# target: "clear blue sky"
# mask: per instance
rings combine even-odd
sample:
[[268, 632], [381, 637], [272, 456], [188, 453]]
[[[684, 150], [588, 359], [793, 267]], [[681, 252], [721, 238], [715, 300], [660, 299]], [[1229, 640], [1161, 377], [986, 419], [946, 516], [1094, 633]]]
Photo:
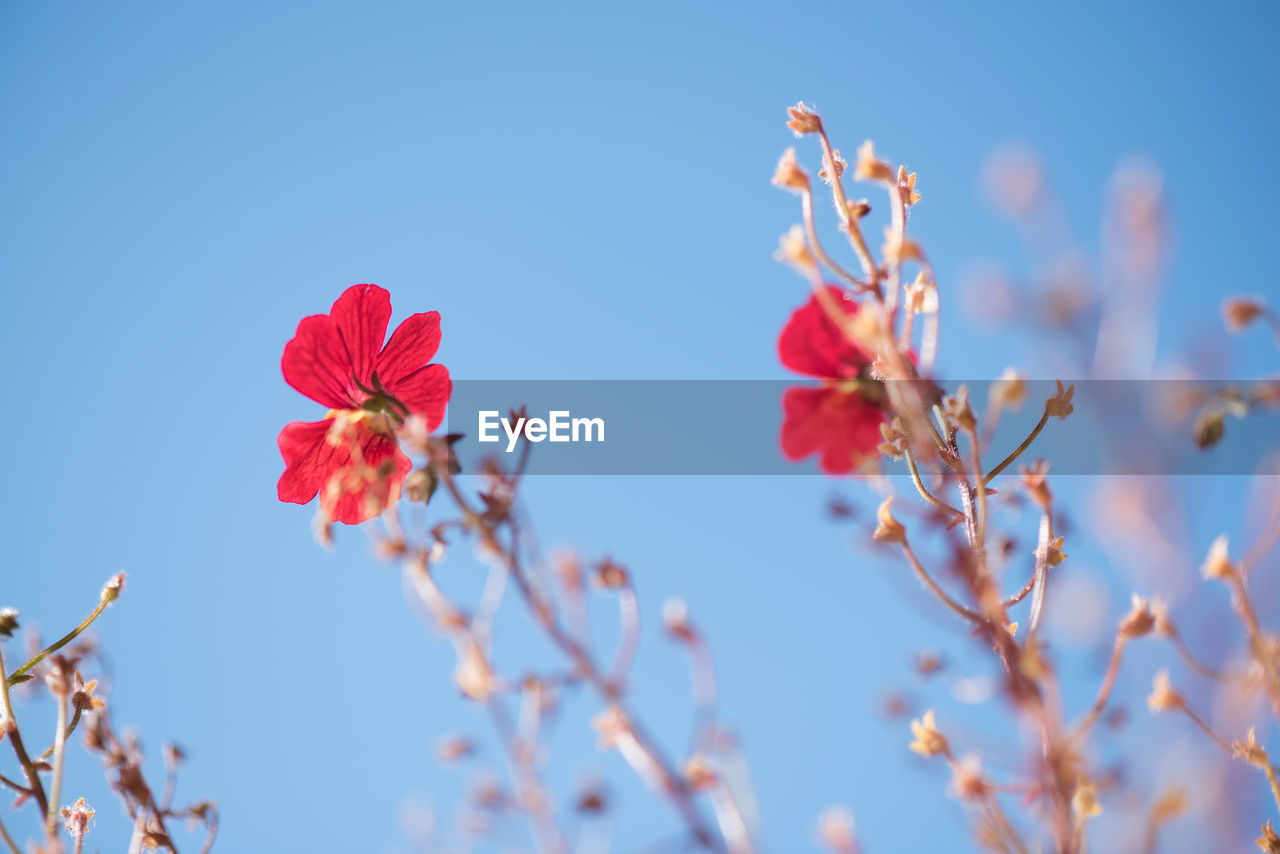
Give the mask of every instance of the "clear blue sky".
[[[1270, 267], [1280, 175], [1274, 167], [1280, 14], [1273, 3], [995, 5], [928, 3], [540, 4], [60, 4], [8, 2], [0, 10], [0, 355], [8, 375], [0, 598], [54, 632], [79, 619], [111, 572], [129, 572], [127, 593], [103, 621], [117, 722], [136, 724], [151, 746], [173, 736], [191, 751], [181, 793], [216, 798], [224, 809], [223, 851], [392, 851], [405, 844], [396, 813], [406, 795], [434, 802], [447, 826], [464, 778], [431, 759], [437, 734], [488, 726], [450, 687], [451, 649], [414, 620], [393, 570], [373, 561], [360, 531], [344, 531], [336, 555], [322, 554], [307, 532], [312, 511], [276, 502], [278, 428], [319, 410], [283, 385], [278, 357], [301, 315], [324, 311], [347, 284], [373, 281], [390, 289], [397, 315], [439, 309], [445, 334], [439, 358], [460, 378], [781, 378], [773, 342], [805, 286], [769, 257], [798, 206], [767, 183], [778, 154], [793, 142], [782, 109], [800, 98], [817, 104], [846, 152], [865, 138], [921, 174], [913, 227], [935, 259], [946, 312], [942, 364], [950, 376], [992, 376], [1032, 350], [973, 336], [950, 291], [977, 258], [1023, 263], [1013, 230], [983, 203], [977, 175], [993, 146], [1017, 138], [1040, 149], [1086, 246], [1093, 245], [1106, 181], [1119, 159], [1145, 154], [1164, 170], [1177, 249], [1160, 312], [1162, 363], [1189, 343], [1219, 335], [1218, 301], [1232, 291], [1279, 295]], [[876, 715], [883, 692], [906, 684], [910, 654], [925, 642], [956, 643], [893, 565], [873, 561], [855, 536], [821, 518], [832, 481], [802, 478], [540, 479], [529, 486], [543, 542], [614, 554], [635, 573], [649, 630], [633, 689], [674, 749], [686, 743], [685, 667], [655, 631], [660, 602], [679, 592], [712, 638], [722, 668], [724, 708], [749, 753], [772, 851], [805, 850], [816, 815], [829, 803], [851, 804], [871, 852], [963, 851], [959, 808], [941, 795], [945, 779], [907, 753], [905, 727]], [[99, 808], [96, 844], [113, 851], [123, 826], [91, 760], [78, 752], [72, 778]], [[620, 781], [617, 756], [596, 753], [587, 734], [564, 735], [555, 774], [568, 783], [593, 766]], [[668, 817], [623, 781], [620, 840], [659, 837]], [[1260, 375], [1277, 363], [1265, 335], [1221, 345], [1223, 374]], [[1236, 531], [1241, 490], [1226, 487], [1217, 515], [1198, 515], [1187, 540], [1198, 555], [1219, 527]], [[915, 692], [921, 703], [956, 706], [935, 687]], [[1080, 650], [1073, 677], [1090, 676], [1097, 662]], [[1080, 562], [1109, 577], [1104, 558]], [[865, 489], [843, 491], [869, 507]]]

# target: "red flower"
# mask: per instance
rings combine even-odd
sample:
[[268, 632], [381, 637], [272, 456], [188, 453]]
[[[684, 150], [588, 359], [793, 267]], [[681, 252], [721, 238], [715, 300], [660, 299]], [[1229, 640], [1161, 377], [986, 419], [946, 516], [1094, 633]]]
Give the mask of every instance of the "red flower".
[[[798, 461], [818, 453], [821, 470], [831, 474], [846, 474], [876, 455], [882, 440], [879, 427], [886, 419], [885, 412], [873, 396], [869, 396], [871, 355], [849, 340], [814, 295], [793, 313], [781, 334], [778, 343], [779, 356], [783, 365], [792, 371], [825, 380], [819, 387], [799, 386], [787, 389], [783, 396], [784, 420], [779, 441], [786, 459]], [[827, 293], [850, 318], [857, 314], [859, 307], [841, 288], [827, 286]]]
[[402, 322], [383, 346], [391, 311], [389, 292], [375, 285], [363, 284], [348, 288], [333, 305], [330, 314], [305, 317], [284, 349], [282, 368], [286, 382], [296, 390], [331, 409], [321, 422], [291, 422], [279, 433], [278, 444], [287, 466], [277, 485], [280, 500], [304, 505], [320, 494], [321, 509], [332, 520], [353, 525], [370, 519], [398, 500], [402, 482], [413, 465], [400, 450], [395, 432], [410, 414], [422, 417], [431, 431], [440, 425], [451, 390], [451, 381], [444, 365], [427, 364], [437, 351], [441, 336], [438, 312], [416, 313]]

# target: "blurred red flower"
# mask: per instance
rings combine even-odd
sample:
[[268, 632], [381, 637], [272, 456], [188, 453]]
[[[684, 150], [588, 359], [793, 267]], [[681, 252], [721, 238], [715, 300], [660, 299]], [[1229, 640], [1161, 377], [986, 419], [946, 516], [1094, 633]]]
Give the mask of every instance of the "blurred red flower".
[[332, 520], [354, 525], [376, 516], [399, 498], [402, 483], [412, 465], [400, 448], [395, 434], [408, 416], [419, 415], [431, 431], [440, 425], [451, 391], [451, 380], [444, 365], [427, 364], [437, 351], [441, 338], [439, 312], [416, 313], [402, 322], [383, 346], [392, 310], [388, 291], [370, 283], [349, 287], [333, 305], [329, 314], [305, 317], [284, 349], [282, 368], [286, 382], [300, 393], [330, 408], [323, 421], [290, 423], [279, 433], [278, 444], [286, 465], [278, 484], [279, 500], [306, 505], [319, 494], [322, 511]]
[[[778, 354], [783, 365], [792, 371], [825, 381], [819, 386], [798, 386], [787, 389], [782, 399], [784, 415], [780, 443], [787, 460], [799, 461], [817, 453], [821, 470], [831, 474], [847, 474], [875, 455], [882, 440], [879, 427], [887, 419], [880, 404], [867, 396], [872, 356], [850, 340], [825, 311], [816, 294], [792, 314], [778, 340]], [[826, 291], [849, 318], [855, 317], [860, 307], [842, 289], [828, 285]]]

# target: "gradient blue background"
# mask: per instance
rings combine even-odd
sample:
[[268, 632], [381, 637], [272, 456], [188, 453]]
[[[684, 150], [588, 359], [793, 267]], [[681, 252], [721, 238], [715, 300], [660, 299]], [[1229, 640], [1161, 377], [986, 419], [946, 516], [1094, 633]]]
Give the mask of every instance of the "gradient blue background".
[[[818, 105], [846, 153], [870, 136], [886, 156], [921, 171], [912, 227], [935, 259], [944, 305], [943, 365], [951, 376], [990, 376], [1039, 352], [1018, 335], [1007, 345], [973, 333], [953, 289], [977, 257], [1023, 264], [1015, 231], [984, 204], [977, 179], [986, 154], [1011, 137], [1040, 149], [1085, 246], [1093, 246], [1107, 177], [1125, 155], [1145, 154], [1164, 170], [1177, 246], [1160, 310], [1162, 364], [1196, 341], [1221, 339], [1218, 304], [1227, 292], [1279, 293], [1271, 273], [1280, 173], [1274, 168], [1280, 17], [1274, 3], [1062, 6], [940, 4], [48, 4], [9, 2], [0, 7], [0, 353], [6, 376], [0, 599], [54, 632], [79, 619], [111, 572], [129, 572], [127, 593], [99, 625], [112, 662], [115, 719], [137, 726], [153, 749], [172, 736], [191, 751], [180, 793], [217, 798], [225, 814], [221, 851], [403, 851], [402, 800], [432, 802], [447, 834], [466, 774], [434, 764], [433, 739], [451, 730], [488, 731], [486, 718], [454, 696], [451, 649], [419, 624], [403, 600], [398, 575], [372, 558], [360, 531], [343, 531], [336, 554], [323, 554], [308, 534], [312, 510], [276, 502], [279, 426], [320, 412], [282, 383], [278, 359], [300, 316], [324, 311], [347, 284], [373, 281], [391, 289], [397, 318], [431, 308], [443, 313], [442, 360], [458, 378], [781, 378], [773, 342], [805, 284], [769, 257], [799, 206], [767, 184], [778, 154], [793, 143], [782, 108], [802, 98]], [[536, 479], [528, 496], [543, 542], [616, 556], [635, 573], [649, 630], [633, 682], [636, 701], [675, 751], [686, 743], [688, 671], [655, 629], [662, 599], [683, 594], [718, 652], [725, 709], [750, 758], [771, 850], [807, 850], [821, 809], [847, 802], [871, 852], [967, 851], [960, 807], [942, 795], [946, 776], [907, 753], [905, 725], [877, 715], [884, 692], [909, 685], [922, 705], [955, 706], [937, 686], [918, 688], [906, 672], [913, 649], [957, 638], [893, 564], [872, 560], [858, 535], [823, 518], [833, 481], [801, 478]], [[673, 826], [581, 728], [582, 707], [557, 743], [555, 779], [563, 790], [593, 767], [614, 781], [620, 843], [662, 838]], [[85, 792], [100, 810], [95, 844], [116, 851], [125, 828], [90, 759], [77, 752], [68, 797]], [[1274, 345], [1258, 332], [1218, 346], [1207, 373], [1256, 376], [1275, 368]], [[1248, 529], [1239, 482], [1187, 526], [1193, 564], [1217, 531]], [[1086, 649], [1068, 677], [1093, 678], [1099, 662]], [[1130, 582], [1115, 577], [1111, 608], [1119, 614]], [[1137, 666], [1132, 700], [1140, 700], [1151, 670]], [[454, 579], [479, 570], [458, 550]], [[870, 507], [869, 492], [854, 484], [841, 490]], [[1109, 579], [1107, 559], [1081, 560]]]

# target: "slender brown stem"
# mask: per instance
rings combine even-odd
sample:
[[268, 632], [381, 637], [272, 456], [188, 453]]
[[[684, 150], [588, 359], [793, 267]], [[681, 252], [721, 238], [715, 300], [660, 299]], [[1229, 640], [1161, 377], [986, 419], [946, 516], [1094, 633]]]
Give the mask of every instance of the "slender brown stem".
[[1270, 516], [1257, 540], [1239, 563], [1239, 571], [1246, 577], [1249, 572], [1276, 543], [1280, 536], [1280, 491], [1279, 489]]
[[2, 840], [11, 854], [22, 854], [18, 846], [7, 830], [1, 817], [0, 819], [0, 840]]
[[512, 775], [518, 786], [520, 804], [533, 818], [537, 846], [540, 851], [568, 852], [569, 848], [551, 810], [551, 800], [546, 794], [546, 789], [534, 766], [532, 757], [536, 755], [536, 744], [521, 744], [501, 699], [495, 696], [490, 698], [487, 705], [503, 743]]
[[22, 795], [31, 796], [31, 790], [26, 787], [2, 774], [0, 774], [0, 784], [8, 787]]
[[[77, 707], [73, 711], [70, 722], [65, 729], [64, 739], [69, 739], [78, 726], [82, 715], [81, 709]], [[34, 760], [38, 763], [42, 762], [50, 758], [54, 751], [56, 744], [56, 739], [55, 744], [48, 747]]]
[[949, 608], [962, 617], [973, 622], [980, 624], [986, 622], [982, 615], [965, 607], [946, 593], [921, 565], [910, 545], [904, 540], [901, 545], [905, 556], [920, 580]]
[[1280, 809], [1280, 781], [1277, 777], [1277, 768], [1268, 760], [1263, 769], [1264, 773], [1268, 780], [1272, 794], [1278, 809]]
[[982, 802], [993, 825], [1004, 838], [1009, 851], [1019, 854], [1027, 854], [1027, 849], [994, 794], [988, 791], [983, 795]]
[[1035, 585], [1039, 576], [1038, 568], [1033, 570], [1032, 574], [1023, 588], [1016, 594], [1004, 600], [1003, 607], [1007, 609], [1021, 602], [1030, 592]]
[[1126, 640], [1123, 635], [1117, 634], [1109, 664], [1098, 694], [1090, 711], [1082, 722], [1076, 728], [1074, 733], [1078, 736], [1083, 736], [1096, 721], [1106, 704], [1113, 689], [1118, 673]]
[[1047, 408], [1031, 432], [1015, 450], [997, 465], [984, 477], [983, 484], [988, 484], [999, 474], [1019, 457], [1032, 443], [1047, 423], [1049, 413]]
[[572, 661], [577, 669], [602, 698], [619, 706], [630, 722], [630, 732], [636, 747], [653, 767], [697, 843], [704, 847], [719, 850], [720, 846], [698, 809], [688, 783], [638, 722], [628, 713], [618, 699], [618, 688], [597, 665], [592, 655], [564, 629], [558, 618], [554, 605], [535, 590], [523, 566], [515, 536], [509, 548], [502, 543], [497, 534], [497, 525], [474, 511], [446, 466], [437, 466], [437, 473], [452, 498], [486, 548], [505, 562], [528, 609], [551, 641]]
[[905, 453], [906, 462], [914, 484], [920, 495], [929, 503], [943, 511], [956, 516], [963, 516], [963, 512], [939, 499], [927, 489], [922, 480], [915, 460], [911, 450], [907, 449]]
[[1236, 571], [1230, 573], [1230, 582], [1236, 594], [1233, 598], [1236, 609], [1245, 624], [1254, 658], [1263, 671], [1274, 709], [1280, 715], [1280, 676], [1267, 639], [1262, 630], [1241, 573]]
[[9, 676], [6, 684], [10, 686], [17, 684], [20, 679], [48, 656], [58, 651], [76, 638], [91, 625], [114, 599], [104, 596], [92, 612], [76, 627], [51, 645], [44, 649]]
[[1181, 710], [1194, 722], [1199, 729], [1203, 732], [1225, 752], [1229, 755], [1233, 755], [1233, 751], [1229, 743], [1214, 732], [1205, 720], [1189, 706], [1183, 701], [1180, 705]]
[[1245, 678], [1245, 674], [1234, 672], [1218, 670], [1203, 663], [1193, 655], [1180, 632], [1175, 627], [1169, 635], [1171, 641], [1179, 652], [1184, 661], [1194, 671], [1207, 678], [1217, 681], [1237, 681]]
[[845, 269], [830, 257], [822, 247], [817, 234], [813, 209], [812, 192], [807, 190], [801, 194], [803, 220], [807, 237], [813, 248], [815, 255], [842, 279], [859, 290], [872, 290], [875, 286], [859, 279]]
[[12, 706], [8, 679], [5, 675], [2, 649], [0, 649], [0, 700], [3, 704], [4, 719], [10, 727], [8, 736], [18, 760], [27, 778], [29, 788], [42, 814], [48, 811], [49, 805], [42, 782], [25, 747]]
[[[878, 273], [874, 259], [862, 235], [857, 221], [850, 213], [848, 201], [844, 192], [841, 175], [836, 173], [834, 151], [823, 127], [818, 132], [826, 163], [832, 179], [831, 184], [837, 213], [846, 232], [862, 267], [866, 280], [871, 283], [878, 283]], [[877, 289], [879, 284], [873, 284]]]
[[209, 854], [217, 837], [219, 822], [219, 816], [217, 810], [213, 809], [209, 817], [207, 837], [201, 850], [201, 854]]

